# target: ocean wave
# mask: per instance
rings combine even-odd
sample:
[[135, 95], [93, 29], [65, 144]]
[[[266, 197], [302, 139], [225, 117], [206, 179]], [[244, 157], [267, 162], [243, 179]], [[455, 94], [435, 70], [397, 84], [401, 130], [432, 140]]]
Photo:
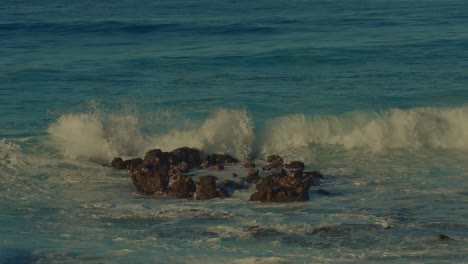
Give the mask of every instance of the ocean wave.
[[[453, 108], [441, 108], [431, 107], [407, 109], [392, 109], [382, 112], [352, 112], [341, 115], [321, 116], [308, 116], [304, 114], [290, 115], [269, 120], [255, 128], [252, 118], [244, 109], [231, 110], [221, 109], [215, 111], [204, 121], [187, 126], [173, 120], [174, 127], [170, 127], [163, 131], [152, 131], [141, 127], [138, 118], [134, 115], [103, 114], [98, 111], [90, 113], [65, 114], [47, 128], [50, 136], [65, 156], [72, 158], [83, 158], [93, 160], [108, 161], [115, 156], [142, 156], [148, 149], [159, 148], [166, 151], [185, 146], [197, 148], [208, 154], [213, 153], [224, 153], [233, 155], [242, 159], [255, 158], [262, 158], [270, 154], [299, 153], [305, 161], [314, 155], [310, 147], [315, 145], [339, 147], [346, 149], [363, 148], [378, 152], [390, 149], [402, 149], [413, 150], [426, 148], [468, 150], [468, 106]], [[167, 125], [164, 120], [160, 120], [162, 127]], [[159, 121], [153, 121], [157, 126]]]
[[263, 154], [274, 153], [279, 153], [288, 149], [306, 147], [311, 144], [330, 145], [338, 145], [349, 149], [359, 147], [364, 147], [376, 151], [399, 148], [408, 149], [435, 148], [458, 149], [468, 149], [468, 106], [454, 108], [443, 108], [427, 107], [404, 110], [400, 109], [391, 109], [384, 112], [352, 112], [337, 116], [319, 116], [311, 117], [301, 114], [286, 116], [272, 120], [266, 124], [259, 146]]

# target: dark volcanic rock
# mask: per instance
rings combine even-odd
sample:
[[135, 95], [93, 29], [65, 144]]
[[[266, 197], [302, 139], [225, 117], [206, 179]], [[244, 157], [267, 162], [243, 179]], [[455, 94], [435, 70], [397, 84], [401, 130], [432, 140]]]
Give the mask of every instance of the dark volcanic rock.
[[176, 174], [188, 172], [189, 168], [189, 165], [185, 162], [183, 161], [176, 165], [172, 165], [170, 166], [169, 175], [176, 175]]
[[170, 153], [172, 159], [172, 162], [175, 163], [186, 162], [188, 165], [189, 169], [198, 166], [202, 161], [200, 153], [200, 151], [193, 148], [184, 147], [173, 150]]
[[224, 165], [222, 164], [216, 164], [211, 167], [211, 168], [215, 170], [220, 171], [224, 170]]
[[167, 190], [167, 186], [169, 181], [168, 169], [165, 165], [159, 164], [149, 164], [143, 163], [134, 170], [131, 176], [132, 181], [138, 191], [147, 194], [163, 194]]
[[143, 163], [143, 160], [140, 158], [134, 158], [136, 159], [125, 160], [123, 163], [124, 168], [131, 172], [133, 172], [137, 167]]
[[124, 164], [124, 162], [122, 158], [120, 157], [116, 157], [112, 160], [111, 165], [111, 167], [118, 170], [122, 170], [125, 169]]
[[436, 240], [439, 241], [450, 240], [451, 238], [443, 234], [440, 234], [438, 235]]
[[239, 161], [239, 160], [229, 155], [225, 154], [213, 154], [209, 156], [208, 155], [207, 160], [212, 164], [223, 164], [234, 163], [238, 163]]
[[283, 165], [284, 163], [282, 158], [278, 155], [272, 155], [267, 157], [267, 161], [270, 162], [270, 163], [273, 167], [278, 168], [283, 167]]
[[207, 161], [205, 161], [201, 163], [200, 166], [201, 169], [207, 169], [209, 166], [209, 162]]
[[194, 182], [190, 176], [186, 175], [179, 174], [175, 174], [175, 175], [170, 176], [167, 189], [167, 195], [176, 197], [181, 198], [189, 198], [193, 197], [193, 195], [196, 189], [195, 183]]
[[245, 176], [245, 181], [248, 183], [255, 183], [259, 178], [259, 170], [257, 169], [251, 168], [248, 173], [246, 177]]
[[291, 169], [297, 169], [304, 170], [305, 166], [303, 162], [299, 161], [291, 161], [290, 163], [285, 165], [286, 168]]
[[161, 151], [163, 150], [158, 149], [154, 149], [149, 151], [145, 154], [144, 163], [147, 164], [160, 164], [165, 165], [168, 167], [173, 163], [171, 157], [170, 153], [166, 152]]
[[198, 200], [211, 199], [218, 197], [218, 192], [216, 186], [216, 179], [218, 179], [214, 176], [200, 176], [196, 182], [196, 191], [194, 197], [194, 198]]
[[310, 185], [304, 180], [306, 180], [303, 176], [302, 170], [294, 170], [287, 172], [282, 169], [277, 169], [264, 178], [258, 179], [256, 185], [256, 192], [251, 195], [250, 199], [251, 201], [272, 202], [286, 202], [305, 201], [309, 200], [309, 196], [308, 192]]
[[253, 162], [247, 162], [243, 164], [244, 168], [250, 169], [254, 169], [256, 166], [257, 165]]

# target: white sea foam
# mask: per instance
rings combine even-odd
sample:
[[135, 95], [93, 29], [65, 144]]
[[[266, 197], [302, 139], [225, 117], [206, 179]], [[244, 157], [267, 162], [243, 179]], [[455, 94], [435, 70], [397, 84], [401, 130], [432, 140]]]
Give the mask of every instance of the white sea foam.
[[416, 108], [407, 110], [391, 109], [382, 113], [353, 112], [338, 116], [325, 116], [309, 117], [302, 114], [288, 116], [275, 119], [267, 123], [259, 143], [263, 155], [275, 153], [281, 153], [293, 149], [298, 149], [306, 147], [312, 144], [331, 145], [340, 145], [346, 148], [365, 147], [375, 151], [381, 151], [386, 149], [403, 148], [411, 149], [432, 148], [468, 149], [468, 106], [457, 108]]
[[145, 134], [141, 130], [138, 118], [134, 115], [103, 114], [98, 111], [91, 113], [65, 114], [49, 127], [49, 133], [65, 156], [72, 158], [83, 158], [92, 160], [107, 161], [116, 156], [142, 156], [149, 149], [157, 148], [168, 151], [185, 146], [197, 148], [207, 153], [221, 153], [230, 154], [242, 159], [250, 158], [255, 153], [261, 157], [271, 154], [277, 154], [299, 158], [309, 163], [315, 159], [315, 154], [310, 150], [311, 145], [334, 146], [341, 146], [346, 149], [359, 148], [367, 148], [377, 152], [397, 148], [412, 150], [426, 148], [457, 149], [468, 150], [468, 106], [454, 108], [436, 108], [432, 107], [408, 109], [409, 110], [393, 109], [380, 113], [376, 112], [353, 112], [337, 116], [307, 116], [303, 114], [290, 115], [265, 122], [260, 133], [255, 135], [253, 122], [246, 110], [218, 110], [196, 127], [196, 120], [187, 127], [184, 121], [178, 126], [162, 131], [150, 131]]
[[226, 110], [222, 109], [217, 111], [202, 124], [199, 128], [191, 129], [175, 128], [166, 133], [156, 132], [145, 136], [141, 134], [138, 120], [135, 116], [127, 115], [105, 115], [99, 112], [93, 113], [65, 114], [49, 127], [48, 132], [66, 157], [73, 158], [83, 158], [92, 160], [107, 161], [116, 156], [142, 156], [147, 150], [157, 148], [167, 151], [186, 146], [200, 149], [207, 153], [221, 153], [230, 154], [243, 159], [248, 158], [251, 152], [254, 136], [252, 123], [250, 118], [245, 110]]

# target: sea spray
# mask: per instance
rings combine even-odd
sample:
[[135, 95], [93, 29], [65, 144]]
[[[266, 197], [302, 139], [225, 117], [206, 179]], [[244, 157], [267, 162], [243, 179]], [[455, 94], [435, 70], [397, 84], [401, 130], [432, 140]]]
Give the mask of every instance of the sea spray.
[[387, 149], [403, 148], [408, 149], [435, 148], [460, 149], [468, 149], [468, 106], [454, 108], [441, 108], [429, 107], [404, 110], [398, 109], [391, 109], [381, 113], [377, 112], [365, 112], [359, 111], [348, 113], [338, 116], [317, 116], [311, 117], [303, 114], [291, 115], [271, 120], [266, 123], [258, 143], [263, 156], [276, 153], [280, 153], [294, 149], [307, 148], [310, 144], [331, 145], [338, 145], [349, 149], [358, 147], [368, 148], [377, 152]]

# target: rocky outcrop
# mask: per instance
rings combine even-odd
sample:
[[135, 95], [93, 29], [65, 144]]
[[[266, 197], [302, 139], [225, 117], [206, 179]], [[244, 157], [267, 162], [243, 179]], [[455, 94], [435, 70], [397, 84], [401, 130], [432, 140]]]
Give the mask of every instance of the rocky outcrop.
[[311, 186], [309, 176], [303, 176], [302, 170], [292, 170], [288, 172], [281, 168], [275, 170], [266, 177], [258, 179], [256, 183], [256, 192], [251, 195], [250, 199], [251, 201], [270, 202], [290, 202], [305, 201], [309, 200], [309, 196], [308, 192]]
[[179, 173], [180, 174], [171, 175], [169, 179], [168, 185], [166, 193], [169, 196], [180, 198], [192, 198], [196, 190], [196, 187], [194, 182], [190, 176]]
[[200, 151], [193, 148], [183, 147], [174, 150], [170, 152], [171, 157], [173, 163], [177, 163], [184, 162], [188, 165], [188, 169], [194, 168], [199, 166], [202, 162]]
[[113, 159], [111, 163], [111, 167], [118, 170], [127, 170], [131, 172], [136, 169], [139, 165], [143, 163], [143, 160], [140, 158], [138, 158], [127, 160], [124, 161], [121, 157], [117, 157]]
[[305, 166], [303, 162], [299, 161], [291, 161], [290, 163], [285, 165], [286, 168], [291, 169], [295, 169], [304, 170], [305, 168]]
[[[185, 147], [176, 149], [170, 152], [165, 152], [159, 149], [154, 149], [147, 152], [144, 159], [138, 158], [127, 160], [120, 158], [114, 158], [111, 163], [111, 167], [121, 170], [128, 169], [131, 173], [131, 179], [137, 191], [149, 195], [165, 196], [179, 198], [191, 198], [199, 200], [228, 197], [236, 190], [248, 188], [250, 184], [255, 184], [255, 192], [250, 196], [250, 201], [271, 202], [293, 202], [309, 200], [309, 187], [319, 184], [323, 177], [318, 171], [304, 172], [305, 164], [300, 161], [292, 161], [288, 164], [284, 164], [283, 159], [278, 155], [272, 155], [267, 158], [268, 163], [262, 167], [262, 171], [256, 168], [256, 164], [252, 162], [246, 162], [243, 167], [249, 169], [245, 177], [239, 177], [239, 181], [227, 180], [218, 183], [216, 177], [211, 175], [191, 179], [196, 174], [184, 175], [195, 168], [210, 169], [211, 172], [221, 174], [225, 164], [236, 163], [240, 161], [230, 155], [218, 154], [209, 155], [205, 161], [201, 159], [200, 150]], [[315, 192], [321, 195], [330, 195], [327, 191], [320, 189]], [[237, 173], [232, 173], [233, 178], [237, 177]]]
[[200, 200], [211, 199], [215, 198], [219, 196], [218, 193], [216, 186], [216, 179], [218, 179], [214, 176], [200, 176], [196, 182], [196, 191], [194, 197], [195, 199]]
[[138, 166], [133, 172], [131, 176], [132, 181], [137, 190], [142, 193], [154, 195], [155, 194], [163, 195], [167, 189], [169, 181], [169, 177], [167, 165], [158, 163], [153, 164], [144, 162], [144, 163]]
[[279, 168], [283, 167], [284, 162], [283, 161], [282, 157], [281, 157], [278, 155], [272, 155], [267, 157], [267, 161], [270, 162], [270, 165], [275, 168]]

